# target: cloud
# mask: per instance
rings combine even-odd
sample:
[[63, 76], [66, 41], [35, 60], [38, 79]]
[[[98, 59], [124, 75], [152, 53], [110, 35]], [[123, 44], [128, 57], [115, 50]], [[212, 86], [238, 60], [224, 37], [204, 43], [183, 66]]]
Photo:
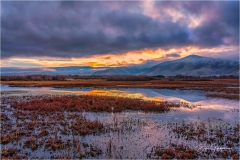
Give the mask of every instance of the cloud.
[[172, 57], [176, 58], [181, 57], [180, 55], [176, 53], [171, 53], [173, 54], [166, 54], [166, 57]]
[[9, 2], [3, 1], [1, 11], [1, 22], [2, 26], [1, 35], [1, 55], [3, 59], [11, 57], [64, 57], [71, 58], [90, 57], [95, 55], [118, 54], [146, 49], [165, 48], [190, 46], [207, 47], [216, 47], [224, 45], [233, 45], [237, 46], [239, 43], [239, 2], [165, 2], [157, 1], [146, 5], [146, 2], [95, 2], [65, 1], [59, 2], [55, 1], [49, 2], [15, 2], [13, 1]]
[[23, 67], [27, 68], [34, 67], [38, 68], [43, 67], [47, 67], [80, 66], [104, 67], [130, 66], [133, 65], [151, 65], [151, 61], [152, 63], [168, 60], [172, 60], [178, 58], [176, 54], [177, 54], [181, 57], [183, 57], [194, 54], [200, 55], [208, 57], [221, 58], [229, 58], [234, 60], [234, 57], [239, 57], [238, 52], [240, 47], [236, 46], [223, 46], [212, 48], [202, 48], [194, 46], [190, 46], [186, 47], [180, 47], [164, 49], [160, 48], [154, 49], [145, 49], [137, 51], [132, 51], [122, 54], [112, 54], [87, 57], [73, 58], [41, 57], [35, 58], [37, 57], [31, 58], [32, 57], [24, 58], [10, 58], [6, 60], [1, 60], [1, 67]]
[[39, 72], [44, 71], [55, 72], [56, 70], [49, 68], [26, 68], [12, 67], [2, 67], [1, 70], [1, 72]]
[[196, 38], [195, 42], [201, 45], [199, 46], [209, 46], [228, 45], [236, 45], [236, 47], [239, 43], [239, 2], [235, 1], [237, 2], [225, 2], [218, 9], [218, 11], [215, 18], [208, 21], [202, 25], [198, 27], [197, 27], [193, 30], [193, 34], [194, 34]]

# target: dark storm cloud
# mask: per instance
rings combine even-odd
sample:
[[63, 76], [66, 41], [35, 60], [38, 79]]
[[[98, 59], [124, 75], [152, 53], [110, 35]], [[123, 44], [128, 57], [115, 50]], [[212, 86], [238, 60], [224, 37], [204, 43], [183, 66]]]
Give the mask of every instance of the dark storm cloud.
[[[1, 54], [2, 58], [13, 57], [45, 56], [60, 57], [84, 57], [99, 54], [115, 53], [116, 54], [134, 50], [138, 50], [146, 48], [168, 47], [194, 45], [203, 47], [207, 46], [230, 45], [237, 45], [239, 40], [239, 13], [239, 2], [155, 2], [154, 7], [160, 14], [161, 18], [154, 18], [144, 13], [144, 2], [86, 2], [70, 1], [56, 2], [2, 2], [2, 8], [1, 12], [2, 16], [1, 21], [2, 26], [1, 33]], [[194, 28], [190, 28], [188, 24], [189, 22], [188, 16], [193, 15], [198, 16], [206, 14], [211, 13], [200, 25]], [[175, 22], [165, 11], [166, 8], [178, 10], [186, 16], [182, 19]]]
[[[237, 2], [224, 2], [224, 5], [221, 5], [218, 9], [218, 16], [208, 21], [202, 25], [194, 29], [193, 32], [196, 37], [196, 43], [197, 43], [201, 46], [215, 46], [224, 44], [229, 45], [238, 45], [239, 43], [239, 2], [235, 1]], [[226, 40], [228, 41], [230, 42], [226, 42]]]
[[107, 27], [115, 28], [120, 32], [126, 33], [129, 34], [133, 34], [140, 31], [140, 32], [151, 29], [153, 27], [151, 27], [152, 25], [156, 26], [151, 18], [147, 16], [141, 14], [131, 13], [124, 13], [120, 11], [116, 12], [110, 12], [103, 16], [100, 19], [103, 25]]

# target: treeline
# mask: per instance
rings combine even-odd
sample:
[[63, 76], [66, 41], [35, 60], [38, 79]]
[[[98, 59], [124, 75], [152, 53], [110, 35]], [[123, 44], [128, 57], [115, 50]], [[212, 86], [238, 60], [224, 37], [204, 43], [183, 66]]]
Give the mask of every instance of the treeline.
[[117, 76], [111, 76], [105, 77], [107, 81], [147, 81], [156, 79], [155, 77], [147, 76], [119, 76], [115, 75]]
[[230, 75], [208, 76], [192, 76], [184, 75], [168, 76], [158, 75], [154, 76], [150, 76], [142, 75], [143, 76], [137, 75], [118, 75], [110, 76], [92, 75], [90, 76], [74, 75], [30, 75], [27, 75], [23, 76], [1, 76], [1, 81], [55, 81], [63, 81], [68, 79], [66, 78], [77, 79], [105, 79], [108, 81], [146, 81], [160, 79], [169, 79], [169, 81], [179, 80], [188, 81], [210, 81], [213, 79], [238, 79], [239, 77], [240, 76]]
[[84, 75], [85, 76], [79, 75], [69, 75], [68, 78], [79, 79], [103, 79], [103, 76], [97, 75], [88, 75], [90, 76]]
[[168, 78], [173, 79], [181, 79], [187, 81], [211, 81], [213, 79], [238, 79], [239, 77], [240, 76], [230, 75], [221, 75], [215, 76], [217, 75], [211, 76], [197, 76], [181, 75], [178, 75], [174, 76], [168, 76]]
[[197, 76], [193, 76], [181, 75], [177, 75], [175, 76], [171, 76], [167, 77], [169, 78], [169, 81], [174, 81], [172, 80], [176, 79], [184, 81], [212, 81], [212, 79], [204, 77]]
[[1, 76], [1, 81], [50, 81], [54, 80], [58, 81], [62, 81], [66, 80], [67, 77], [63, 75], [28, 75], [24, 76]]
[[210, 76], [207, 78], [220, 79], [239, 79], [239, 76], [233, 75], [220, 75], [218, 76]]

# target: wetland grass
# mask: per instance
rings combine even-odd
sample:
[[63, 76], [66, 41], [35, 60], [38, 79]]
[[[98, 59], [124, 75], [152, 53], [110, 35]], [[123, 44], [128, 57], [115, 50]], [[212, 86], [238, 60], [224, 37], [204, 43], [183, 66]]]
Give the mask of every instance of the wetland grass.
[[98, 112], [121, 112], [125, 110], [139, 110], [147, 112], [164, 112], [169, 111], [173, 108], [177, 108], [181, 107], [192, 108], [197, 107], [184, 102], [172, 102], [162, 101], [158, 102], [152, 101], [146, 101], [139, 99], [137, 99], [118, 97], [102, 96], [82, 95], [77, 96], [72, 96], [50, 97], [41, 97], [38, 99], [34, 99], [29, 101], [15, 102], [11, 103], [13, 107], [20, 110], [26, 110], [42, 112], [66, 111], [79, 112], [85, 111]]
[[[73, 96], [67, 95], [63, 96], [55, 95], [31, 96], [14, 96], [10, 95], [7, 97], [2, 97], [1, 118], [1, 125], [4, 126], [1, 132], [1, 140], [2, 150], [1, 155], [3, 159], [20, 159], [24, 158], [45, 159], [54, 159], [58, 158], [67, 159], [94, 158], [138, 158], [140, 152], [142, 158], [181, 159], [195, 159], [202, 158], [213, 159], [220, 158], [237, 159], [239, 156], [238, 150], [239, 138], [239, 123], [234, 123], [230, 124], [220, 120], [217, 124], [214, 120], [205, 121], [199, 120], [190, 122], [184, 121], [179, 122], [151, 123], [140, 118], [125, 117], [117, 116], [122, 112], [131, 113], [131, 110], [135, 112], [140, 110], [147, 115], [151, 112], [155, 114], [164, 113], [171, 110], [173, 108], [186, 107], [191, 109], [193, 106], [186, 103], [161, 102], [145, 101], [137, 99], [101, 96]], [[191, 146], [192, 142], [208, 147], [212, 145], [220, 147], [226, 147], [230, 150], [221, 150], [214, 152], [207, 150], [203, 150], [199, 153], [199, 149]], [[90, 119], [84, 115], [87, 111], [97, 115], [104, 113], [110, 116], [107, 121], [101, 121], [95, 117]], [[164, 146], [156, 145], [158, 140], [154, 138], [159, 134], [166, 133], [166, 140]], [[124, 143], [131, 146], [136, 146], [138, 140], [140, 144], [148, 143], [144, 148], [137, 148], [140, 150], [135, 150], [135, 148], [128, 148]], [[186, 144], [176, 143], [176, 139], [186, 142]], [[137, 136], [137, 140], [131, 141]], [[149, 131], [155, 133], [151, 135]], [[98, 136], [98, 140], [93, 138]], [[147, 132], [141, 132], [146, 129]], [[145, 148], [153, 148], [150, 150]]]

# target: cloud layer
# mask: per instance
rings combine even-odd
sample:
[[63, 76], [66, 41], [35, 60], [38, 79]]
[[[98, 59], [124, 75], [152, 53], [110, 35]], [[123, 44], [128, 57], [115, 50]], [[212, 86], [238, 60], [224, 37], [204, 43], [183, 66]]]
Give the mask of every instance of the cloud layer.
[[[146, 49], [181, 47], [194, 46], [202, 48], [224, 46], [238, 46], [239, 42], [239, 2], [214, 2], [191, 2], [187, 1], [183, 2], [162, 2], [158, 1], [134, 2], [81, 2], [83, 1], [70, 2], [66, 1], [62, 2], [51, 1], [53, 2], [2, 2], [1, 15], [2, 15], [1, 22], [2, 27], [1, 32], [1, 54], [2, 58], [19, 57], [66, 57], [71, 58], [90, 57], [95, 55], [118, 54]], [[166, 55], [170, 57], [178, 57], [178, 53]]]

